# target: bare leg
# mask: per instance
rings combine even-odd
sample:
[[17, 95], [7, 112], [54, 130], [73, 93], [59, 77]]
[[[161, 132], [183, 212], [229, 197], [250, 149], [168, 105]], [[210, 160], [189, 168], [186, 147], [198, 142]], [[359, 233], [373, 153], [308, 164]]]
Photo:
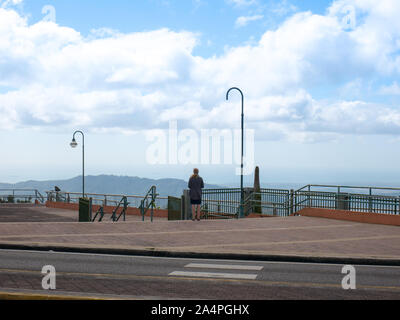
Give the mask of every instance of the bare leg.
[[200, 205], [195, 206], [198, 208], [196, 208], [197, 210], [197, 219], [200, 220], [201, 209]]
[[195, 221], [196, 217], [196, 206], [194, 205], [192, 205], [192, 220]]

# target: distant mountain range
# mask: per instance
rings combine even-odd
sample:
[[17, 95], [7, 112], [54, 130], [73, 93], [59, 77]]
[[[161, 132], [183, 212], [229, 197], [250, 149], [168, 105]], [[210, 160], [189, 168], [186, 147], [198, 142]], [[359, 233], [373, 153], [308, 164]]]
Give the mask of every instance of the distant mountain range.
[[[157, 192], [162, 196], [173, 196], [180, 197], [185, 189], [187, 189], [187, 181], [176, 179], [161, 179], [157, 180], [135, 177], [121, 176], [103, 175], [98, 176], [85, 176], [85, 193], [111, 194], [134, 195], [145, 195], [153, 185], [157, 187]], [[82, 192], [82, 175], [74, 178], [66, 180], [32, 181], [21, 182], [14, 184], [4, 183], [0, 183], [0, 189], [37, 189], [44, 197], [47, 191], [54, 190], [55, 186], [59, 187], [62, 191], [73, 192]], [[220, 186], [215, 185], [205, 184], [205, 188], [220, 188]]]
[[[187, 189], [187, 181], [178, 179], [159, 179], [159, 180], [135, 177], [108, 175], [101, 175], [97, 176], [85, 176], [85, 193], [134, 195], [144, 196], [152, 186], [157, 186], [157, 193], [162, 197], [173, 196], [180, 197], [185, 189]], [[20, 182], [15, 184], [5, 183], [0, 183], [0, 189], [36, 189], [44, 196], [46, 196], [46, 191], [54, 190], [57, 185], [62, 191], [79, 193], [82, 192], [82, 175], [74, 178], [65, 180], [31, 181]], [[262, 183], [262, 188], [271, 188], [292, 189], [296, 190], [305, 185], [296, 183]], [[400, 192], [393, 190], [374, 190], [373, 194], [382, 194], [399, 196]], [[205, 183], [205, 188], [216, 188], [237, 187], [237, 184], [227, 184], [223, 186], [210, 184]], [[351, 189], [343, 189], [342, 192], [367, 193], [369, 190]], [[394, 187], [398, 187], [398, 184], [377, 184], [379, 186]], [[7, 195], [10, 193], [0, 191], [0, 195]], [[324, 191], [331, 191], [335, 192], [336, 189], [330, 189]], [[355, 183], [348, 185], [358, 185]], [[313, 188], [314, 191], [319, 188]]]

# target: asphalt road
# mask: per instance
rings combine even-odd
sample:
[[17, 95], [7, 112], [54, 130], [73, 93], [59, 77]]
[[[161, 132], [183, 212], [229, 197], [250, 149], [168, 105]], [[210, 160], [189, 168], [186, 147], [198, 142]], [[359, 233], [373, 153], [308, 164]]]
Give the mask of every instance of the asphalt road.
[[400, 300], [400, 267], [380, 266], [354, 266], [356, 271], [356, 290], [344, 290], [341, 285], [343, 277], [342, 271], [343, 265], [221, 260], [211, 260], [143, 257], [43, 252], [0, 250], [0, 292], [27, 292], [38, 293], [42, 292], [42, 266], [51, 265], [56, 268], [56, 290], [47, 293], [56, 294], [65, 293], [83, 296], [116, 297], [138, 299], [221, 299], [225, 300], [238, 299], [267, 300], [288, 299], [292, 300], [313, 299], [393, 299]]

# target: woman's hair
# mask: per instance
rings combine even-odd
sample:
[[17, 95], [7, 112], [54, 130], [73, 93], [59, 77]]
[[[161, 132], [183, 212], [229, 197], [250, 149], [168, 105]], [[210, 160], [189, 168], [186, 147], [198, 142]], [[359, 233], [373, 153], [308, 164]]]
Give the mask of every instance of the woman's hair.
[[199, 174], [199, 169], [195, 168], [193, 171], [193, 176], [192, 174], [191, 178], [197, 178]]

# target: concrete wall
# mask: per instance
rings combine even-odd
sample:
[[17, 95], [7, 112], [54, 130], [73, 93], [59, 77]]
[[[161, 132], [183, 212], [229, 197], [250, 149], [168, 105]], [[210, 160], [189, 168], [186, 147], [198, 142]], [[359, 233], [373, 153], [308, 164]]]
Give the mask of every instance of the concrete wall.
[[[79, 211], [79, 204], [75, 203], [50, 202], [48, 200], [46, 203], [46, 207], [60, 209]], [[168, 210], [159, 209], [155, 209], [157, 210], [154, 210], [154, 217], [163, 218], [168, 218]], [[128, 207], [126, 214], [128, 215], [132, 215], [141, 216], [140, 210], [137, 208]], [[111, 214], [115, 207], [110, 206], [106, 206], [105, 208], [104, 206], [104, 212], [108, 214]], [[93, 215], [95, 214], [100, 207], [99, 205], [94, 205], [92, 206], [93, 210]], [[146, 215], [146, 217], [150, 217], [150, 210]], [[120, 208], [117, 213], [118, 214], [120, 213], [122, 209]]]
[[341, 210], [324, 209], [314, 208], [305, 208], [295, 214], [302, 216], [326, 218], [340, 220], [344, 220], [364, 223], [377, 224], [397, 226], [400, 226], [400, 215], [394, 215], [373, 213], [357, 212]]

